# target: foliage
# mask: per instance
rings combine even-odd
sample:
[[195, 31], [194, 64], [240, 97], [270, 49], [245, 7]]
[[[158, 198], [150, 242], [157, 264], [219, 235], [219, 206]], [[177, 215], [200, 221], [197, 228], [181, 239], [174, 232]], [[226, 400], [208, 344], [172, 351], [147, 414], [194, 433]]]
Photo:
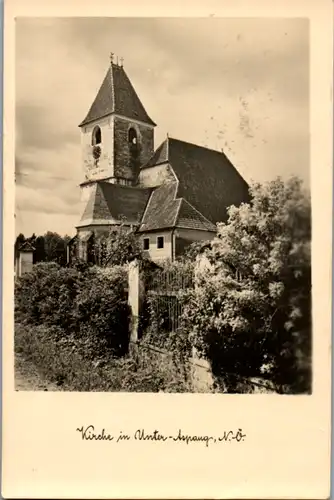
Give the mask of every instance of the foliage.
[[119, 266], [115, 268], [104, 269], [104, 272], [98, 268], [92, 268], [88, 271], [86, 284], [77, 296], [74, 305], [74, 314], [76, 321], [80, 328], [80, 334], [86, 337], [92, 335], [102, 340], [101, 348], [111, 348], [121, 355], [127, 351], [129, 339], [129, 327], [130, 313], [127, 301], [126, 284], [127, 286], [127, 276], [123, 267]]
[[31, 243], [35, 249], [34, 254], [34, 263], [45, 262], [43, 261], [52, 262], [56, 262], [65, 267], [67, 260], [67, 245], [70, 239], [69, 235], [61, 236], [55, 232], [48, 231], [44, 235], [36, 236], [34, 233], [31, 237], [27, 238], [21, 233], [17, 236], [14, 247], [15, 255], [16, 257], [18, 254], [18, 248], [25, 242]]
[[106, 347], [123, 354], [127, 347], [128, 337], [129, 311], [126, 292], [126, 269], [118, 267], [103, 272], [95, 267], [79, 267], [64, 268], [55, 263], [41, 263], [35, 265], [31, 273], [26, 273], [16, 280], [15, 287], [15, 313], [18, 320], [37, 325], [53, 326], [64, 329], [68, 334], [74, 334], [86, 340], [88, 344], [94, 345], [96, 350], [103, 351]]
[[189, 381], [170, 358], [162, 358], [150, 350], [142, 349], [121, 358], [112, 357], [107, 350], [103, 355], [97, 353], [84, 339], [73, 335], [67, 335], [60, 328], [41, 325], [36, 326], [16, 324], [15, 333], [15, 354], [27, 364], [37, 368], [42, 377], [51, 382], [56, 383], [62, 390], [79, 391], [89, 391], [166, 392], [191, 392], [191, 387]]
[[210, 248], [211, 242], [212, 241], [197, 241], [190, 244], [190, 245], [186, 247], [184, 252], [179, 259], [183, 262], [195, 262], [198, 255], [202, 253], [206, 248]]
[[39, 324], [44, 323], [48, 325], [56, 325], [64, 327], [70, 327], [73, 322], [72, 312], [74, 300], [84, 279], [84, 275], [74, 269], [69, 269], [61, 268], [57, 263], [51, 262], [49, 263], [40, 263], [35, 265], [30, 273], [26, 273], [16, 280], [15, 285], [15, 311], [17, 315], [29, 322]]
[[67, 260], [66, 257], [66, 251], [67, 245], [70, 239], [70, 237], [66, 235], [62, 238], [58, 233], [49, 231], [43, 235], [44, 240], [44, 244], [45, 258], [48, 261], [56, 261], [61, 265], [65, 265]]
[[133, 230], [126, 226], [123, 222], [118, 229], [112, 229], [107, 233], [97, 236], [94, 243], [94, 249], [93, 251], [96, 264], [104, 267], [106, 266], [123, 265], [136, 258], [141, 260], [143, 257], [141, 247], [139, 242]]
[[26, 239], [24, 235], [25, 234], [20, 233], [17, 237], [14, 246], [14, 262], [18, 255], [18, 250], [21, 246], [24, 242], [25, 244]]
[[311, 268], [310, 247], [311, 229], [309, 197], [303, 192], [301, 181], [295, 177], [285, 182], [279, 178], [265, 185], [255, 184], [250, 189], [252, 203], [230, 208], [228, 223], [218, 224], [218, 237], [213, 240], [211, 249], [207, 249], [205, 254], [210, 264], [198, 271], [196, 289], [188, 295], [184, 316], [185, 323], [192, 334], [192, 341], [202, 356], [210, 358], [216, 373], [221, 376], [222, 371], [247, 375], [265, 376], [273, 381], [280, 392], [301, 392], [310, 391], [311, 326]]
[[168, 291], [174, 290], [178, 291], [192, 286], [194, 274], [194, 262], [189, 260], [185, 261], [176, 261], [164, 260], [157, 266], [152, 266], [145, 271], [146, 281], [149, 288], [158, 289]]
[[156, 269], [152, 269], [148, 277], [146, 274], [146, 283], [147, 289], [145, 302], [142, 314], [146, 319], [145, 323], [147, 331], [145, 336], [151, 344], [165, 349], [171, 352], [175, 352], [177, 348], [183, 356], [190, 356], [189, 349], [188, 336], [182, 329], [180, 320], [185, 297], [187, 297], [187, 290], [193, 286], [194, 270], [194, 266], [192, 262], [163, 262], [160, 268]]

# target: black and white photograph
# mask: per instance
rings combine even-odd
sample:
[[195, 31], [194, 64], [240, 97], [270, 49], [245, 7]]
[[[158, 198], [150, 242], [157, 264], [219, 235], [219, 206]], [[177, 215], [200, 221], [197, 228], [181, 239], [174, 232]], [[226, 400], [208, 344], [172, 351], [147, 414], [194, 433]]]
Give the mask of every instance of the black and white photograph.
[[266, 0], [194, 0], [190, 3], [144, 1], [8, 0], [5, 7], [3, 105], [3, 300], [2, 497], [7, 498], [118, 498], [327, 499], [330, 495], [333, 167], [333, 4], [328, 0], [273, 3]]
[[15, 390], [24, 391], [140, 392], [250, 394], [312, 394], [311, 232], [310, 157], [310, 56], [309, 21], [305, 18], [18, 18], [15, 24], [15, 228], [14, 257], [15, 306]]

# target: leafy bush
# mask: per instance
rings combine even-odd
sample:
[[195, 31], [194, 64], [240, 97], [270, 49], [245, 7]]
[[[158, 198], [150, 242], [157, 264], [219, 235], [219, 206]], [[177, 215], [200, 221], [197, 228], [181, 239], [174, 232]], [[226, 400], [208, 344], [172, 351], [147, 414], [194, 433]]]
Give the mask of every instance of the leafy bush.
[[15, 290], [15, 310], [17, 320], [32, 324], [58, 327], [63, 330], [63, 337], [72, 334], [83, 337], [88, 346], [94, 345], [96, 350], [100, 352], [107, 348], [111, 348], [121, 354], [126, 351], [128, 343], [129, 307], [127, 303], [126, 285], [127, 281], [126, 269], [119, 267], [101, 270], [96, 267], [80, 267], [62, 268], [54, 263], [41, 263], [35, 265], [31, 273], [26, 273], [16, 281]]
[[184, 310], [184, 322], [191, 333], [192, 341], [202, 356], [209, 358], [216, 376], [222, 376], [226, 372], [247, 376], [265, 377], [275, 383], [277, 391], [295, 393], [311, 391], [311, 270], [310, 247], [311, 230], [309, 197], [303, 192], [300, 180], [293, 178], [286, 182], [278, 179], [265, 185], [256, 184], [251, 187], [252, 203], [230, 208], [228, 222], [218, 225], [218, 235], [206, 251], [207, 264], [202, 271], [198, 268], [196, 288], [189, 293]]
[[47, 381], [57, 384], [62, 390], [79, 391], [104, 391], [149, 392], [191, 392], [191, 384], [184, 374], [170, 357], [162, 358], [150, 350], [140, 349], [135, 353], [121, 358], [112, 357], [109, 350], [98, 356], [94, 348], [90, 349], [86, 339], [72, 335], [64, 336], [59, 328], [40, 325], [28, 325], [16, 324], [15, 333], [15, 353], [23, 359], [27, 364], [31, 363]]
[[135, 233], [126, 226], [124, 221], [117, 230], [112, 230], [103, 234], [101, 234], [94, 239], [93, 252], [95, 263], [103, 267], [108, 266], [123, 265], [136, 258], [142, 259], [142, 251], [140, 243]]
[[55, 325], [68, 328], [73, 325], [73, 306], [74, 300], [85, 280], [85, 275], [75, 269], [69, 269], [63, 268], [55, 263], [40, 263], [35, 265], [30, 273], [26, 273], [16, 280], [15, 285], [15, 311], [17, 315], [29, 322], [39, 324], [44, 323], [48, 325]]
[[101, 340], [100, 344], [102, 349], [106, 347], [114, 349], [120, 355], [124, 354], [127, 350], [129, 339], [129, 332], [130, 310], [127, 302], [126, 283], [126, 274], [123, 268], [117, 267], [104, 270], [97, 268], [90, 270], [88, 274], [89, 278], [87, 282], [87, 286], [83, 287], [80, 292], [76, 297], [74, 304], [74, 315], [80, 330], [80, 334], [85, 337], [93, 337]]

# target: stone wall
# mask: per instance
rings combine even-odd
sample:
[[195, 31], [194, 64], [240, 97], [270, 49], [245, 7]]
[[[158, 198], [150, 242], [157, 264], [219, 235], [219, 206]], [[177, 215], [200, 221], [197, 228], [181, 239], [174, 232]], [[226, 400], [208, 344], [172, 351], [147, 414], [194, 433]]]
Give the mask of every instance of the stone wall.
[[169, 164], [163, 164], [161, 165], [157, 165], [152, 167], [141, 169], [139, 176], [139, 185], [143, 187], [154, 187], [158, 186], [167, 182], [176, 181], [175, 176]]
[[[139, 170], [141, 165], [147, 162], [153, 153], [154, 143], [154, 132], [152, 127], [115, 116], [114, 119], [114, 176], [126, 179], [136, 180], [139, 174]], [[128, 136], [129, 131], [132, 127], [135, 130], [137, 135], [137, 144], [135, 148], [133, 148], [131, 143], [129, 143]], [[133, 151], [138, 150], [138, 155]]]

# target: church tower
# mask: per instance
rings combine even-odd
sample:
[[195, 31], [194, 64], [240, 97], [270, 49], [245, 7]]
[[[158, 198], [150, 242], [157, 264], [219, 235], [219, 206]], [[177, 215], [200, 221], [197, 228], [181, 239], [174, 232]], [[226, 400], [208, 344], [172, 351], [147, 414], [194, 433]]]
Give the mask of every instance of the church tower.
[[110, 65], [100, 88], [84, 120], [80, 123], [82, 158], [83, 180], [81, 184], [81, 198], [84, 203], [88, 200], [92, 187], [99, 181], [130, 186], [135, 186], [138, 178], [140, 166], [147, 162], [153, 153], [154, 149], [154, 129], [156, 125], [147, 114], [123, 67], [122, 60], [120, 64], [114, 62], [113, 54], [111, 54]]

